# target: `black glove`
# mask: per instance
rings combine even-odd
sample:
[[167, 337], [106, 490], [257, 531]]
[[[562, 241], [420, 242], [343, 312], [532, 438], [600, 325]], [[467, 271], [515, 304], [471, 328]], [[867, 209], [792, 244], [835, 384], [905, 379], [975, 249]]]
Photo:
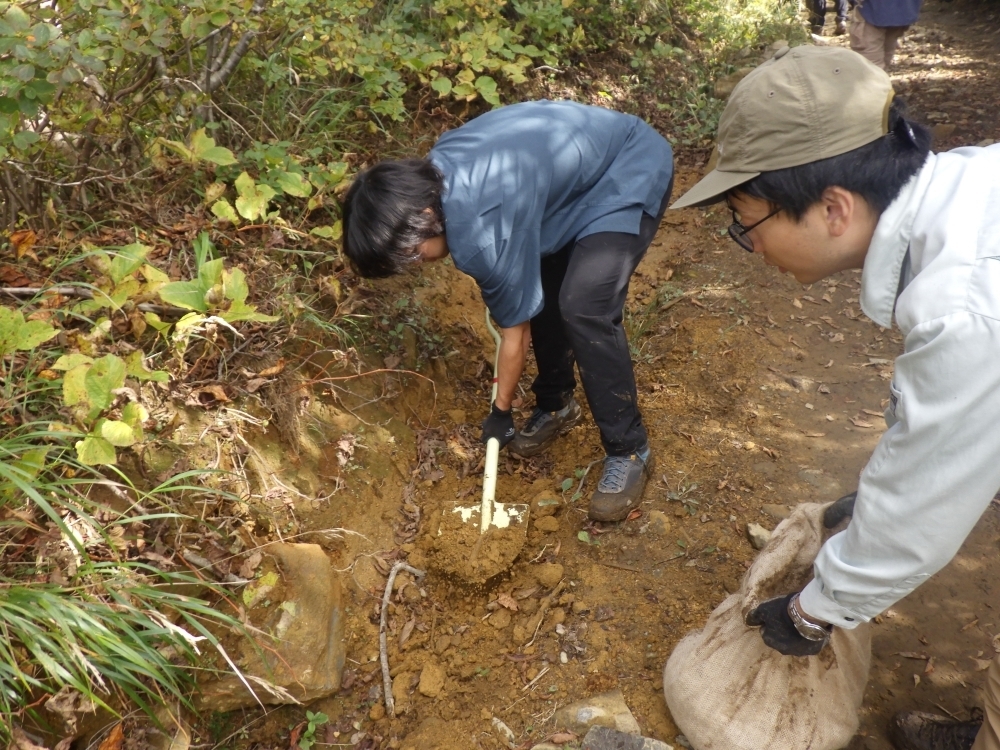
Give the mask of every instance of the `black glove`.
[[786, 596], [775, 598], [762, 603], [747, 615], [745, 623], [749, 626], [760, 626], [762, 639], [766, 645], [787, 656], [810, 656], [818, 654], [830, 639], [812, 641], [799, 634], [788, 612], [788, 605], [795, 593]]
[[837, 526], [845, 518], [852, 517], [857, 496], [857, 490], [839, 499], [830, 506], [824, 512], [823, 521], [824, 525], [827, 529], [831, 529]]
[[514, 439], [515, 429], [511, 410], [500, 410], [494, 401], [490, 413], [482, 423], [482, 432], [481, 443], [486, 444], [490, 438], [496, 438], [502, 448]]

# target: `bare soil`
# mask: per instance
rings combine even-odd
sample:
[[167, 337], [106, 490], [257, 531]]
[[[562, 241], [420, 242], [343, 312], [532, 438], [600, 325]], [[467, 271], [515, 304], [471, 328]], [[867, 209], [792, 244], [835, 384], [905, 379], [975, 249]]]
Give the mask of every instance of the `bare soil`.
[[[324, 395], [358, 444], [353, 461], [343, 466], [332, 444], [319, 476], [339, 489], [327, 502], [296, 510], [300, 529], [346, 528], [355, 532], [338, 548], [342, 567], [348, 568], [348, 667], [342, 693], [309, 707], [331, 717], [316, 739], [331, 745], [404, 748], [500, 748], [490, 718], [500, 718], [526, 748], [552, 734], [555, 709], [571, 701], [619, 686], [645, 734], [676, 745], [677, 730], [663, 702], [660, 672], [673, 647], [734, 589], [756, 554], [746, 536], [748, 522], [772, 528], [797, 503], [831, 501], [851, 491], [882, 431], [893, 359], [902, 349], [900, 333], [873, 325], [858, 309], [860, 272], [848, 272], [805, 288], [740, 250], [726, 237], [727, 211], [669, 213], [632, 282], [627, 323], [632, 336], [640, 400], [658, 465], [637, 517], [616, 525], [589, 524], [585, 509], [604, 455], [590, 419], [563, 436], [546, 455], [526, 461], [502, 455], [497, 499], [527, 504], [544, 492], [551, 502], [535, 509], [523, 549], [508, 573], [486, 586], [470, 587], [432, 567], [421, 581], [400, 575], [390, 614], [389, 653], [399, 716], [388, 719], [381, 708], [377, 613], [387, 567], [398, 557], [421, 569], [433, 562], [435, 515], [453, 505], [478, 503], [482, 468], [477, 426], [488, 405], [493, 343], [484, 330], [482, 302], [473, 282], [445, 262], [391, 283], [393, 292], [417, 301], [443, 345], [410, 334], [401, 357], [386, 361], [388, 369], [415, 369], [428, 379], [397, 373], [371, 375]], [[950, 566], [875, 622], [873, 663], [859, 735], [850, 748], [888, 749], [884, 726], [894, 711], [912, 708], [965, 716], [980, 702], [979, 688], [999, 630], [1000, 514], [993, 504]], [[907, 36], [892, 75], [916, 117], [950, 126], [939, 149], [1000, 138], [1000, 89], [996, 86], [1000, 35], [1000, 5], [959, 1], [927, 3], [920, 23]], [[288, 708], [267, 714], [215, 718], [214, 742], [242, 724], [243, 746], [284, 747], [305, 710]], [[677, 173], [677, 195], [697, 180], [699, 170], [688, 165]]]

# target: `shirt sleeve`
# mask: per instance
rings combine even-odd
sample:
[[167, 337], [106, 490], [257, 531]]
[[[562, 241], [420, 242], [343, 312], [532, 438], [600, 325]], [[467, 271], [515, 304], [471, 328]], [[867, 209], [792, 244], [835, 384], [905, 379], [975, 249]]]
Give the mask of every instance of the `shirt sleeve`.
[[962, 311], [914, 326], [906, 338], [905, 353], [897, 358], [887, 419], [889, 425], [861, 476], [854, 516], [847, 529], [826, 542], [814, 563], [815, 578], [804, 588], [799, 601], [809, 615], [848, 629], [870, 620], [917, 587], [952, 559], [1000, 487], [1000, 374], [996, 358], [1000, 347], [1000, 321]]

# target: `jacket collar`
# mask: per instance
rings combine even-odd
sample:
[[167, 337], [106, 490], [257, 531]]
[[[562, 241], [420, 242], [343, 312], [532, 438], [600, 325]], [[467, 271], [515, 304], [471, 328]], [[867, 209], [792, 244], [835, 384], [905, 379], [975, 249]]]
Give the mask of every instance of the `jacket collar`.
[[896, 198], [881, 215], [867, 253], [863, 268], [860, 301], [861, 310], [876, 323], [884, 328], [891, 327], [896, 299], [903, 286], [900, 279], [917, 211], [929, 186], [937, 157], [930, 153], [921, 169], [901, 190]]

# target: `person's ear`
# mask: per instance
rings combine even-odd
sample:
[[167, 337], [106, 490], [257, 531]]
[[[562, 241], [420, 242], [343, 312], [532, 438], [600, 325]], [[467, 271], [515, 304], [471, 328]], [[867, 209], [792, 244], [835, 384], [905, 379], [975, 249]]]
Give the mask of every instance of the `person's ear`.
[[822, 196], [823, 214], [831, 237], [841, 237], [847, 232], [858, 208], [857, 197], [850, 191], [838, 186], [834, 186], [825, 189]]

